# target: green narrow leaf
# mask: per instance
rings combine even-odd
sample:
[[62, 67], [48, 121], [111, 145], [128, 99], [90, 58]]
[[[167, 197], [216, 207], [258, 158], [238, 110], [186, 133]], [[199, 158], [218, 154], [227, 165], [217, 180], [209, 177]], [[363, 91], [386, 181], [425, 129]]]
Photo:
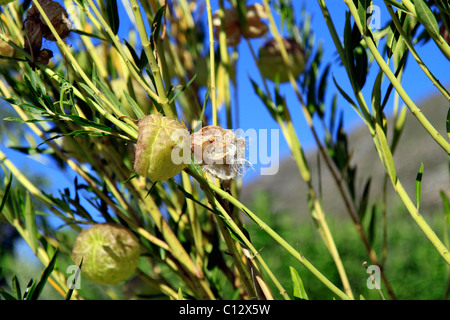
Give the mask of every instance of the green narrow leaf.
[[26, 195], [24, 211], [25, 223], [26, 228], [29, 240], [29, 245], [33, 252], [36, 253], [37, 248], [38, 244], [38, 232], [36, 222], [35, 214], [32, 202], [32, 200], [29, 194], [27, 193]]
[[112, 31], [116, 36], [119, 29], [119, 15], [117, 3], [117, 0], [106, 0], [106, 4], [107, 18]]
[[[12, 180], [12, 173], [10, 173], [9, 179], [7, 184], [6, 185], [3, 193], [3, 197], [1, 202], [0, 205], [0, 214], [2, 213], [7, 201], [9, 194], [11, 186]], [[5, 216], [9, 222], [10, 220], [5, 214]]]
[[181, 287], [179, 287], [177, 294], [178, 301], [179, 300], [184, 300], [184, 299]]
[[83, 258], [82, 258], [78, 267], [77, 272], [76, 270], [75, 276], [70, 288], [69, 289], [65, 297], [65, 300], [70, 300], [72, 295], [75, 288], [75, 284], [76, 284], [78, 279], [80, 275], [81, 268], [83, 263]]
[[178, 96], [180, 94], [184, 91], [185, 91], [186, 87], [187, 89], [195, 79], [197, 76], [197, 74], [195, 74], [189, 82], [185, 85], [170, 99], [169, 104], [172, 104], [174, 101]]
[[359, 115], [364, 121], [366, 121], [365, 120], [361, 112], [355, 103], [350, 97], [338, 84], [334, 76], [332, 77], [333, 81], [338, 90], [341, 94]]
[[203, 207], [207, 210], [211, 211], [212, 213], [219, 214], [219, 212], [207, 206], [201, 202], [196, 199], [193, 195], [189, 193], [180, 185], [176, 183], [178, 189], [183, 193], [186, 198], [191, 200]]
[[5, 300], [14, 301], [12, 300], [17, 300], [16, 298], [7, 292], [0, 288], [0, 296], [2, 296]]
[[125, 44], [130, 52], [131, 55], [135, 63], [139, 68], [142, 73], [143, 69], [143, 68], [140, 67], [140, 59], [135, 50], [127, 40], [124, 40]]
[[369, 222], [368, 230], [367, 234], [368, 240], [370, 245], [373, 245], [375, 237], [376, 229], [375, 231], [376, 223], [376, 212], [377, 206], [375, 203], [372, 207], [371, 214]]
[[139, 119], [141, 119], [145, 117], [145, 115], [135, 100], [125, 91], [123, 92], [133, 111], [138, 118]]
[[12, 288], [15, 293], [17, 300], [21, 300], [22, 296], [20, 285], [18, 280], [15, 274], [14, 274], [11, 281], [12, 283]]
[[416, 198], [417, 210], [419, 210], [421, 199], [421, 187], [423, 172], [423, 163], [421, 163], [419, 170], [416, 177], [415, 190]]
[[447, 114], [446, 124], [446, 128], [448, 137], [450, 138], [450, 107]]
[[275, 121], [279, 116], [273, 103], [267, 96], [259, 86], [250, 78], [249, 78], [255, 92], [259, 97], [273, 118]]
[[396, 185], [397, 180], [395, 167], [394, 162], [391, 151], [388, 144], [385, 134], [381, 126], [378, 122], [376, 122], [375, 127], [376, 135], [381, 149], [382, 161], [385, 168], [394, 186]]
[[151, 24], [152, 35], [151, 35], [150, 39], [150, 43], [153, 50], [155, 49], [155, 43], [158, 39], [161, 25], [162, 18], [165, 14], [165, 6], [161, 6], [157, 12], [156, 13]]
[[443, 202], [445, 217], [446, 217], [447, 227], [448, 232], [450, 232], [450, 202], [447, 197], [445, 192], [441, 190], [440, 193]]
[[438, 39], [440, 35], [439, 32], [439, 26], [435, 17], [433, 13], [424, 0], [414, 0], [415, 7], [417, 15], [418, 20], [420, 21], [427, 30], [430, 35], [435, 39]]
[[290, 266], [290, 272], [293, 285], [293, 294], [294, 298], [304, 300], [308, 300], [308, 297], [306, 292], [302, 281], [298, 273], [294, 268]]
[[89, 33], [79, 29], [71, 29], [71, 32], [76, 33], [83, 36], [86, 36], [108, 42], [108, 39], [106, 39], [102, 37], [95, 34]]
[[209, 87], [208, 87], [207, 91], [206, 91], [202, 108], [201, 114], [198, 120], [199, 122], [199, 128], [194, 128], [193, 132], [195, 132], [199, 130], [201, 128], [203, 116], [206, 109], [207, 102], [209, 98], [210, 92], [211, 91]]
[[363, 219], [366, 212], [367, 206], [369, 201], [369, 197], [371, 182], [371, 177], [369, 177], [366, 182], [361, 199], [358, 210], [358, 215], [361, 221]]
[[47, 281], [53, 270], [59, 253], [59, 249], [57, 248], [49, 264], [43, 272], [39, 281], [36, 285], [35, 289], [32, 294], [30, 300], [37, 300], [42, 292], [43, 289]]
[[407, 110], [406, 106], [403, 105], [403, 106], [396, 120], [396, 122], [394, 126], [394, 130], [391, 148], [392, 152], [396, 151], [395, 150], [401, 135], [403, 131], [406, 120]]
[[357, 0], [358, 4], [358, 15], [363, 29], [363, 33], [365, 34], [367, 30], [367, 21], [370, 16], [371, 16], [371, 12], [369, 13], [367, 12], [369, 7], [371, 3], [371, 0]]
[[381, 99], [381, 85], [384, 73], [381, 69], [378, 74], [375, 82], [373, 87], [372, 96], [372, 108], [374, 116], [378, 122], [382, 125], [381, 119], [382, 120]]
[[31, 278], [27, 286], [23, 296], [22, 300], [30, 300], [30, 298], [35, 289], [36, 285], [36, 281], [32, 279]]

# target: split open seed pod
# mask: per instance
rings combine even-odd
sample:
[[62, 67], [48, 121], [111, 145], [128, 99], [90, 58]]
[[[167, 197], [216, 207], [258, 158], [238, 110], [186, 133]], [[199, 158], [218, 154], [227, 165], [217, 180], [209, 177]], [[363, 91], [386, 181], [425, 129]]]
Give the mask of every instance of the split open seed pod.
[[135, 151], [135, 157], [134, 170], [140, 175], [148, 178], [153, 181], [160, 181], [172, 178], [184, 169], [188, 163], [190, 148], [189, 132], [184, 125], [174, 119], [157, 114], [153, 114], [140, 119], [138, 127], [138, 139]]
[[123, 226], [107, 223], [97, 224], [81, 232], [76, 239], [73, 249], [73, 259], [78, 266], [83, 258], [81, 270], [82, 274], [90, 281], [101, 284], [116, 284], [129, 278], [134, 272], [138, 264], [140, 253], [140, 245], [136, 236], [128, 229]]
[[[277, 79], [281, 83], [290, 81], [287, 69], [288, 68], [283, 59], [277, 40], [273, 39], [265, 43], [263, 47], [259, 51], [259, 61], [258, 65], [263, 76], [275, 82]], [[304, 71], [305, 65], [305, 55], [303, 50], [299, 44], [293, 39], [282, 38], [283, 43], [288, 55], [291, 64], [290, 69], [295, 79]]]
[[245, 158], [245, 151], [246, 143], [244, 138], [236, 136], [235, 132], [216, 126], [206, 126], [191, 135], [191, 149], [195, 159], [201, 166], [204, 172], [214, 177], [224, 180], [229, 180], [243, 174], [246, 167], [249, 166], [249, 162]]

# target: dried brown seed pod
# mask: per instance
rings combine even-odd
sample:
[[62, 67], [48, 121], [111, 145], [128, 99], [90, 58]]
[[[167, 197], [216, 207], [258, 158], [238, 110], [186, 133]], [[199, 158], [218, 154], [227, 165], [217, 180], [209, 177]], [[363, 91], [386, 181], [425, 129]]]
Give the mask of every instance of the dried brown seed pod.
[[[68, 17], [67, 11], [57, 2], [50, 0], [39, 0], [39, 2], [59, 36], [63, 39], [69, 35], [72, 28], [72, 23]], [[50, 29], [45, 22], [44, 18], [40, 14], [40, 20], [44, 27], [43, 34], [44, 38], [50, 41], [56, 41], [56, 39], [52, 33]]]
[[[265, 43], [265, 44], [259, 51], [259, 62], [258, 62], [260, 70], [263, 76], [273, 81], [279, 80], [281, 82], [288, 82], [289, 80], [288, 74], [286, 71], [286, 65], [284, 62], [278, 42], [274, 39], [272, 39]], [[305, 63], [305, 55], [303, 50], [299, 44], [293, 39], [282, 38], [283, 43], [291, 63], [291, 71], [295, 78], [299, 76], [304, 71]]]
[[[238, 16], [234, 10], [224, 9], [224, 15], [225, 31], [227, 38], [227, 46], [236, 46], [240, 41], [242, 36], [246, 38], [260, 38], [268, 32], [268, 26], [260, 19], [268, 19], [264, 9], [264, 6], [257, 3], [246, 7], [247, 26], [244, 30], [240, 24]], [[221, 29], [221, 20], [219, 16], [219, 12], [215, 12], [213, 16], [213, 27], [215, 28], [214, 33], [215, 38], [218, 40]]]
[[39, 56], [40, 50], [41, 52], [43, 26], [38, 19], [31, 18], [31, 19], [27, 18], [24, 24], [24, 50], [31, 55], [35, 61]]
[[53, 53], [51, 50], [47, 49], [42, 49], [39, 54], [37, 61], [45, 65], [47, 65], [48, 64], [50, 59], [53, 57]]
[[202, 167], [203, 171], [215, 177], [225, 180], [229, 180], [234, 178], [239, 175], [243, 174], [244, 169], [250, 165], [244, 156], [246, 144], [245, 139], [237, 136], [233, 131], [224, 129], [217, 126], [206, 126], [191, 135], [191, 150], [195, 159]]
[[190, 149], [189, 133], [185, 126], [174, 119], [157, 114], [152, 114], [139, 120], [138, 131], [138, 139], [135, 151], [135, 157], [134, 170], [141, 176], [148, 177], [153, 181], [157, 181], [166, 180], [172, 178], [184, 169], [188, 163], [185, 159], [186, 153], [189, 153]]

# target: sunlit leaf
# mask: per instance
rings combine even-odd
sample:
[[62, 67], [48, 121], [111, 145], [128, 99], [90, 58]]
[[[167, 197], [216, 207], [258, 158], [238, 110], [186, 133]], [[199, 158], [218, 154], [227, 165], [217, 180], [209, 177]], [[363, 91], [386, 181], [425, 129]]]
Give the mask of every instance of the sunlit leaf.
[[305, 289], [302, 281], [301, 278], [298, 273], [294, 268], [290, 266], [289, 269], [290, 267], [291, 278], [293, 286], [293, 294], [294, 298], [303, 300], [307, 300], [309, 299]]

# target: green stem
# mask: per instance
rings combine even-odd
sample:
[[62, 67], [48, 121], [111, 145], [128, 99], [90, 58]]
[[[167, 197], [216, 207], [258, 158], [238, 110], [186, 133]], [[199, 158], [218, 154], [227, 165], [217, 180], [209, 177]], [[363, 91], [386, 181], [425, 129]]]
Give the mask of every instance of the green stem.
[[[84, 72], [79, 65], [77, 61], [72, 54], [65, 43], [60, 37], [43, 9], [37, 0], [33, 0], [33, 3], [36, 7], [54, 36], [59, 47], [63, 51], [65, 55], [70, 61], [73, 64], [74, 68], [80, 75], [86, 83], [105, 104], [119, 117], [123, 116], [123, 114], [107, 99], [103, 95]], [[125, 132], [129, 133], [133, 132], [132, 128], [136, 128], [136, 125], [132, 122], [126, 124], [115, 117], [105, 110], [99, 106], [97, 111], [104, 116], [109, 120], [120, 128]]]
[[446, 140], [433, 126], [414, 103], [405, 91], [395, 75], [385, 61], [379, 52], [376, 45], [370, 37], [364, 34], [363, 29], [358, 14], [357, 9], [353, 1], [345, 0], [356, 23], [366, 44], [381, 69], [386, 75], [390, 81], [412, 113], [418, 120], [436, 142], [450, 155], [450, 144]]
[[[137, 0], [130, 0], [130, 4], [131, 4], [134, 15], [136, 21], [137, 27], [145, 53], [150, 65], [150, 67], [154, 77], [157, 90], [158, 98], [158, 102], [162, 107], [166, 116], [176, 119], [176, 114], [170, 105], [166, 93], [160, 70], [158, 64], [154, 55], [152, 51], [151, 46], [150, 39], [147, 33], [139, 6]], [[159, 37], [159, 35], [154, 35], [155, 37]], [[163, 52], [159, 53], [163, 55]]]
[[[344, 300], [349, 300], [351, 298], [334, 285], [302, 255], [297, 251], [255, 214], [238, 200], [225, 191], [210, 182], [206, 182], [208, 187], [215, 192], [221, 197], [231, 203], [248, 216], [264, 231], [269, 235], [285, 249], [289, 253], [301, 263], [327, 287], [340, 298]], [[190, 174], [194, 176], [199, 182], [207, 181], [200, 177], [190, 170]]]
[[[316, 196], [312, 185], [311, 176], [305, 157], [290, 117], [288, 108], [285, 104], [284, 108], [287, 125], [288, 133], [291, 138], [292, 148], [291, 148], [293, 155], [296, 160], [303, 178], [308, 185], [309, 193], [318, 217], [318, 221], [326, 244], [338, 270], [340, 276], [347, 295], [353, 299], [353, 296], [346, 272], [333, 238], [326, 221], [322, 206]], [[306, 106], [290, 67], [292, 62], [289, 58], [281, 36], [276, 25], [267, 0], [264, 0], [264, 5], [269, 18], [271, 31], [279, 46], [288, 74], [290, 82], [302, 107], [303, 114], [312, 133], [316, 143], [322, 151], [321, 144], [312, 121], [311, 114]], [[327, 154], [323, 153], [323, 157], [327, 158]]]
[[[319, 5], [333, 41], [340, 57], [349, 76], [351, 74], [350, 65], [339, 36], [337, 32], [330, 14], [325, 2], [325, 0], [318, 0]], [[373, 138], [376, 149], [381, 159], [382, 157], [377, 139], [375, 139], [375, 130], [373, 126], [372, 118], [371, 116], [363, 95], [359, 87], [352, 77], [348, 76], [354, 93], [363, 115], [362, 119], [368, 128], [370, 133]], [[355, 210], [348, 211], [349, 212], [366, 250], [372, 263], [376, 265], [380, 265], [379, 261], [375, 252], [369, 242], [367, 238]], [[381, 275], [382, 279], [391, 298], [395, 299], [394, 293], [387, 279], [383, 270], [382, 270]], [[350, 205], [348, 208], [352, 208]]]
[[214, 38], [212, 20], [212, 12], [210, 0], [207, 0], [206, 3], [207, 3], [208, 25], [209, 34], [210, 42], [210, 79], [211, 85], [210, 83], [211, 90], [212, 114], [213, 120], [212, 118], [212, 123], [215, 127], [218, 123], [217, 106], [217, 99], [215, 79], [215, 69], [214, 46], [214, 42], [215, 44]]
[[410, 40], [405, 33], [397, 15], [394, 12], [392, 6], [385, 1], [385, 4], [394, 23], [398, 32], [399, 32], [408, 49], [409, 49], [413, 56], [416, 61], [425, 74], [429, 77], [432, 82], [441, 92], [445, 96], [447, 100], [450, 100], [450, 94], [446, 89], [428, 68], [418, 54]]
[[[450, 60], [450, 46], [445, 40], [439, 33], [431, 32], [427, 29], [425, 25], [424, 24], [425, 29], [426, 29], [433, 40], [439, 48], [444, 55]], [[401, 0], [402, 3], [410, 12], [413, 15], [417, 18], [418, 17], [417, 13], [415, 9], [415, 5], [413, 4], [408, 0]]]

